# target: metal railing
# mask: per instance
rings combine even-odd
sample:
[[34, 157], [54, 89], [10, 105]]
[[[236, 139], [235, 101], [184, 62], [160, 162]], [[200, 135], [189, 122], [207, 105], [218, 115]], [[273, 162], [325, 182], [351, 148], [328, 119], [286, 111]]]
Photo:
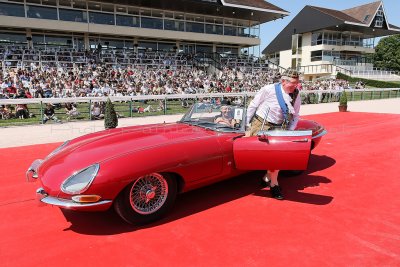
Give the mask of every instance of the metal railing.
[[[110, 97], [115, 106], [116, 111], [120, 117], [137, 117], [153, 115], [160, 115], [181, 114], [186, 112], [188, 107], [195, 102], [207, 100], [212, 102], [217, 105], [222, 98], [231, 99], [232, 102], [246, 107], [250, 100], [257, 92], [246, 92], [244, 93], [224, 93], [202, 94], [158, 95], [128, 96], [114, 96]], [[24, 104], [28, 105], [29, 112], [32, 118], [24, 120], [18, 118], [4, 119], [0, 118], [0, 126], [41, 123], [43, 119], [43, 114], [46, 104], [50, 103], [57, 107], [56, 112], [56, 116], [63, 121], [76, 120], [89, 120], [94, 119], [91, 113], [91, 108], [95, 102], [99, 103], [103, 105], [108, 98], [106, 97], [77, 97], [75, 98], [46, 98], [0, 99], [0, 106], [4, 106], [13, 107], [13, 105]], [[305, 90], [301, 91], [300, 96], [303, 104], [311, 104], [335, 102], [339, 101], [340, 96], [344, 91], [347, 94], [348, 101], [352, 101], [376, 99], [400, 98], [400, 88], [390, 88], [388, 89], [346, 89], [345, 91], [338, 90]], [[73, 118], [68, 118], [64, 107], [65, 103], [75, 103], [80, 115]]]

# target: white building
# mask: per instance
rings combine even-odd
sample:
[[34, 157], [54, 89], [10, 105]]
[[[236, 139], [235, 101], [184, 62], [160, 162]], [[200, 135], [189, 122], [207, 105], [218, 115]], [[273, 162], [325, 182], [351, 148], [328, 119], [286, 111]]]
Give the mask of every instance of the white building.
[[372, 59], [371, 55], [375, 52], [376, 38], [400, 33], [400, 27], [389, 24], [382, 0], [348, 9], [342, 11], [312, 6], [305, 6], [300, 12], [277, 36], [262, 52], [273, 62], [285, 68], [298, 68], [303, 72], [306, 80], [311, 80], [321, 77], [334, 75], [339, 71], [359, 77], [356, 73], [367, 73], [373, 70]]

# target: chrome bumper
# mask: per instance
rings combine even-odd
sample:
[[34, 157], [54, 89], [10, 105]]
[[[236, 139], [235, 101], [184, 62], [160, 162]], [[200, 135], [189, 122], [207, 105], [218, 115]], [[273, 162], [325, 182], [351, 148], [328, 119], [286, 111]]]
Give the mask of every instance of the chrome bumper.
[[327, 130], [324, 130], [317, 135], [312, 137], [312, 139], [315, 139], [323, 136], [327, 134]]
[[26, 179], [28, 182], [36, 180], [38, 177], [37, 171], [39, 167], [43, 161], [44, 160], [38, 159], [34, 161], [33, 162], [26, 172]]
[[42, 203], [43, 203], [67, 209], [80, 210], [85, 210], [86, 208], [90, 208], [89, 209], [93, 207], [100, 208], [104, 206], [105, 208], [109, 206], [112, 202], [111, 200], [103, 200], [98, 202], [92, 203], [78, 203], [68, 199], [64, 199], [53, 197], [48, 195], [43, 188], [40, 188], [36, 190], [36, 195], [38, 200]]

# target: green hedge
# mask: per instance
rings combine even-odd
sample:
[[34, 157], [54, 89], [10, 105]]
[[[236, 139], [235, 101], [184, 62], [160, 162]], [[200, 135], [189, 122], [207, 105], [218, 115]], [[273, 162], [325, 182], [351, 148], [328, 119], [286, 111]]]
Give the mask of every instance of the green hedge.
[[398, 88], [400, 87], [400, 83], [382, 81], [365, 79], [361, 78], [354, 77], [354, 78], [339, 72], [336, 78], [339, 79], [346, 80], [350, 82], [356, 82], [361, 81], [366, 85], [377, 88]]

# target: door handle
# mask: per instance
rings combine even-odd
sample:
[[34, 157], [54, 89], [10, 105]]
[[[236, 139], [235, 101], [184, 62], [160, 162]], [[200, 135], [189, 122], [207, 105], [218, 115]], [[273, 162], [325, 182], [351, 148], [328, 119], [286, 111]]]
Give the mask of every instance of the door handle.
[[304, 142], [304, 143], [308, 142], [309, 139], [307, 138], [302, 138], [304, 139], [292, 140], [292, 142], [298, 142], [299, 143]]
[[262, 134], [263, 135], [259, 135], [258, 138], [259, 141], [269, 143], [268, 135]]

